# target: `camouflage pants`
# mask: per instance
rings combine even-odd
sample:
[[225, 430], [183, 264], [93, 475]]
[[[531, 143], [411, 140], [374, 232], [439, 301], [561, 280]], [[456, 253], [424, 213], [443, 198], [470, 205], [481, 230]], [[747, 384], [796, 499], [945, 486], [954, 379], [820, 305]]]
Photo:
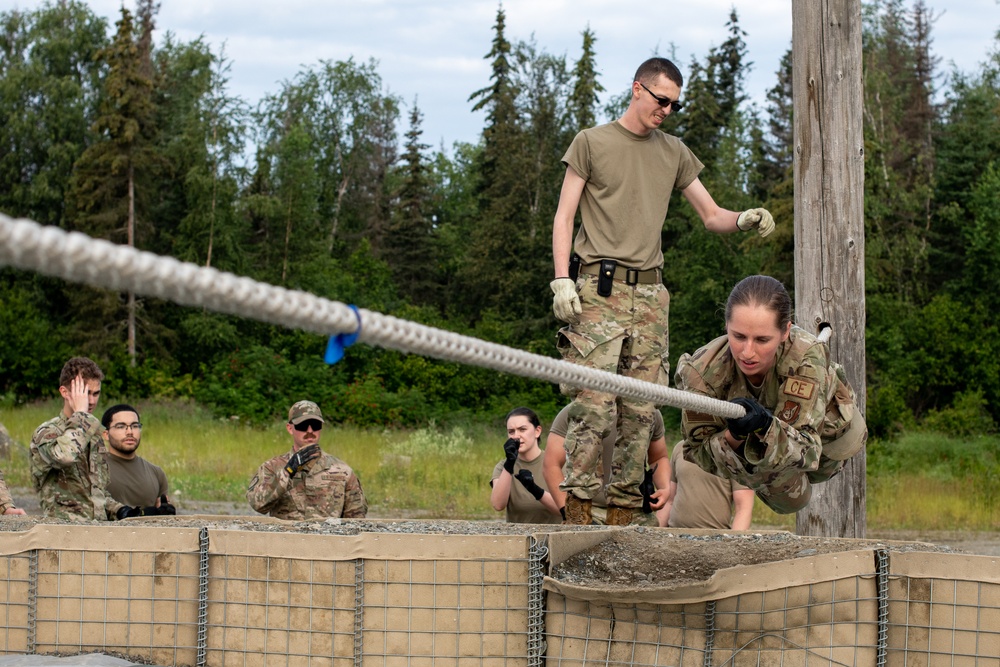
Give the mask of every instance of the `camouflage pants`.
[[[630, 525], [635, 526], [657, 527], [659, 526], [656, 512], [652, 512], [648, 515], [640, 511], [635, 513]], [[595, 505], [592, 508], [592, 518], [595, 525], [607, 525], [606, 520], [606, 507]]]
[[[582, 309], [579, 322], [560, 329], [557, 343], [564, 360], [649, 382], [667, 382], [669, 291], [661, 284], [628, 286], [624, 281], [614, 281], [611, 295], [607, 298], [597, 295], [597, 276], [584, 274], [576, 281]], [[568, 415], [563, 490], [581, 499], [593, 499], [601, 487], [602, 434], [616, 425], [618, 434], [606, 489], [608, 504], [628, 508], [640, 508], [643, 500], [638, 487], [642, 481], [655, 407], [651, 402], [618, 397], [614, 394], [587, 389], [577, 390]]]
[[722, 475], [754, 490], [757, 497], [776, 513], [783, 514], [794, 513], [804, 508], [811, 500], [812, 484], [827, 481], [842, 470], [845, 461], [831, 459], [822, 453], [823, 447], [811, 445], [808, 441], [785, 440], [786, 447], [781, 448], [758, 441], [748, 441], [742, 456], [732, 449], [721, 433], [711, 437], [707, 444], [717, 469], [707, 471]]

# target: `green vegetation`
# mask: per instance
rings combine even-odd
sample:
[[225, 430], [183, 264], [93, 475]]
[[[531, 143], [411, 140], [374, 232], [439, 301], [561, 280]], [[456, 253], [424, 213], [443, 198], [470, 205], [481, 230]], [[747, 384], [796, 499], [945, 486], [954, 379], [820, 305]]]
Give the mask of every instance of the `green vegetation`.
[[[494, 519], [503, 516], [490, 509], [488, 495], [490, 473], [499, 459], [504, 435], [498, 427], [477, 423], [441, 428], [433, 424], [417, 430], [373, 430], [346, 426], [326, 428], [322, 444], [357, 470], [375, 515], [383, 517], [426, 517], [464, 519]], [[871, 440], [868, 447], [868, 526], [873, 529], [940, 530], [1000, 530], [1000, 436], [957, 438], [931, 433], [911, 433], [892, 440]], [[209, 411], [188, 402], [138, 403], [145, 426], [141, 454], [165, 468], [175, 499], [243, 503], [246, 484], [258, 465], [291, 445], [283, 424], [277, 421], [262, 428], [213, 417]], [[26, 445], [34, 428], [59, 410], [55, 401], [2, 410], [0, 418], [21, 446], [2, 467], [10, 487], [31, 488]], [[755, 504], [753, 525], [794, 529], [794, 515], [776, 515], [760, 502]]]
[[[199, 38], [185, 43], [158, 21], [158, 3], [140, 0], [111, 26], [82, 0], [46, 1], [0, 14], [0, 146], [18, 147], [0, 153], [0, 212], [39, 222], [541, 354], [556, 355], [551, 307], [551, 225], [564, 173], [560, 158], [578, 130], [620, 116], [628, 97], [626, 88], [610, 89], [603, 108], [597, 94], [631, 73], [602, 69], [601, 36], [582, 23], [578, 54], [550, 54], [541, 44], [511, 35], [503, 7], [496, 14], [491, 42], [481, 45], [490, 77], [469, 94], [468, 110], [483, 112], [481, 140], [434, 148], [423, 138], [421, 108], [395, 96], [374, 60], [319, 61], [287, 73], [276, 90], [254, 105], [229, 90], [227, 56]], [[1000, 338], [997, 327], [1000, 238], [1000, 52], [985, 53], [974, 72], [944, 72], [932, 48], [934, 10], [921, 0], [881, 0], [863, 5], [863, 79], [867, 420], [875, 436], [889, 437], [917, 426], [958, 434], [993, 432], [1000, 415]], [[521, 403], [551, 414], [563, 401], [551, 385], [396, 352], [355, 346], [334, 368], [321, 363], [325, 339], [286, 328], [77, 285], [0, 266], [0, 397], [21, 404], [55, 397], [54, 375], [71, 354], [90, 355], [105, 369], [107, 393], [139, 400], [192, 399], [214, 416], [262, 426], [272, 424], [285, 406], [306, 395], [329, 407], [333, 422], [358, 429], [415, 429], [481, 422]], [[773, 236], [710, 234], [678, 193], [663, 223], [664, 280], [671, 290], [670, 363], [720, 333], [719, 306], [737, 279], [762, 270], [794, 286], [791, 53], [785, 55], [763, 106], [751, 104], [744, 86], [753, 59], [735, 8], [709, 51], [685, 61], [684, 111], [669, 116], [662, 129], [681, 138], [706, 165], [699, 177], [722, 207], [766, 206], [779, 223]]]

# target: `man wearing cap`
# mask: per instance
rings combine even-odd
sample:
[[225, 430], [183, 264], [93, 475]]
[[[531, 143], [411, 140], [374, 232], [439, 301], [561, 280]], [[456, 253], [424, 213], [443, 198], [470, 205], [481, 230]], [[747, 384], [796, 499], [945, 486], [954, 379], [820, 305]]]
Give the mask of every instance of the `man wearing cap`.
[[269, 460], [260, 466], [249, 485], [246, 496], [251, 507], [258, 512], [286, 520], [308, 520], [332, 517], [365, 518], [368, 508], [360, 482], [350, 467], [344, 462], [320, 449], [319, 442], [324, 421], [320, 408], [315, 402], [303, 400], [296, 403], [290, 408], [286, 429], [293, 439], [292, 450]]

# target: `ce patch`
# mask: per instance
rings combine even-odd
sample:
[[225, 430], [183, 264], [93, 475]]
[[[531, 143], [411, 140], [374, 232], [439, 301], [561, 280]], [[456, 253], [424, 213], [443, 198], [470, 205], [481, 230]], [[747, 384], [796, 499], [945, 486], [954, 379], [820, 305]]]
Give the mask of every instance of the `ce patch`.
[[794, 396], [808, 401], [813, 397], [816, 387], [816, 383], [812, 381], [799, 378], [790, 377], [785, 381], [783, 393], [790, 396]]

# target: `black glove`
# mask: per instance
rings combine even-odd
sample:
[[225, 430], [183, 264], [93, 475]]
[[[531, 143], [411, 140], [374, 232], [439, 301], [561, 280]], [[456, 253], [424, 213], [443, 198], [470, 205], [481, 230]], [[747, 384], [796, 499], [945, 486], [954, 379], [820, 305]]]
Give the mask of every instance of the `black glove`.
[[534, 498], [539, 501], [541, 500], [545, 492], [546, 491], [536, 484], [534, 480], [531, 472], [525, 469], [520, 469], [515, 477]]
[[116, 513], [116, 519], [121, 520], [127, 518], [139, 517], [143, 516], [144, 509], [140, 507], [132, 507], [124, 504]]
[[653, 479], [653, 475], [658, 465], [658, 463], [651, 468], [645, 470], [643, 480], [639, 488], [643, 498], [642, 507], [643, 513], [648, 514], [652, 513], [651, 501], [656, 489]]
[[520, 446], [520, 442], [516, 439], [510, 437], [503, 445], [505, 455], [504, 468], [508, 472], [513, 475], [514, 464], [517, 458]]
[[746, 415], [737, 419], [728, 419], [728, 429], [734, 437], [741, 440], [746, 438], [749, 434], [763, 430], [767, 430], [770, 426], [773, 417], [772, 413], [755, 400], [751, 398], [735, 398], [731, 402], [746, 408]]
[[176, 515], [176, 509], [169, 501], [165, 494], [160, 496], [160, 504], [157, 512], [161, 515]]
[[300, 471], [311, 461], [319, 457], [321, 452], [318, 444], [314, 444], [297, 451], [289, 459], [284, 468], [290, 477], [294, 477], [295, 474]]

